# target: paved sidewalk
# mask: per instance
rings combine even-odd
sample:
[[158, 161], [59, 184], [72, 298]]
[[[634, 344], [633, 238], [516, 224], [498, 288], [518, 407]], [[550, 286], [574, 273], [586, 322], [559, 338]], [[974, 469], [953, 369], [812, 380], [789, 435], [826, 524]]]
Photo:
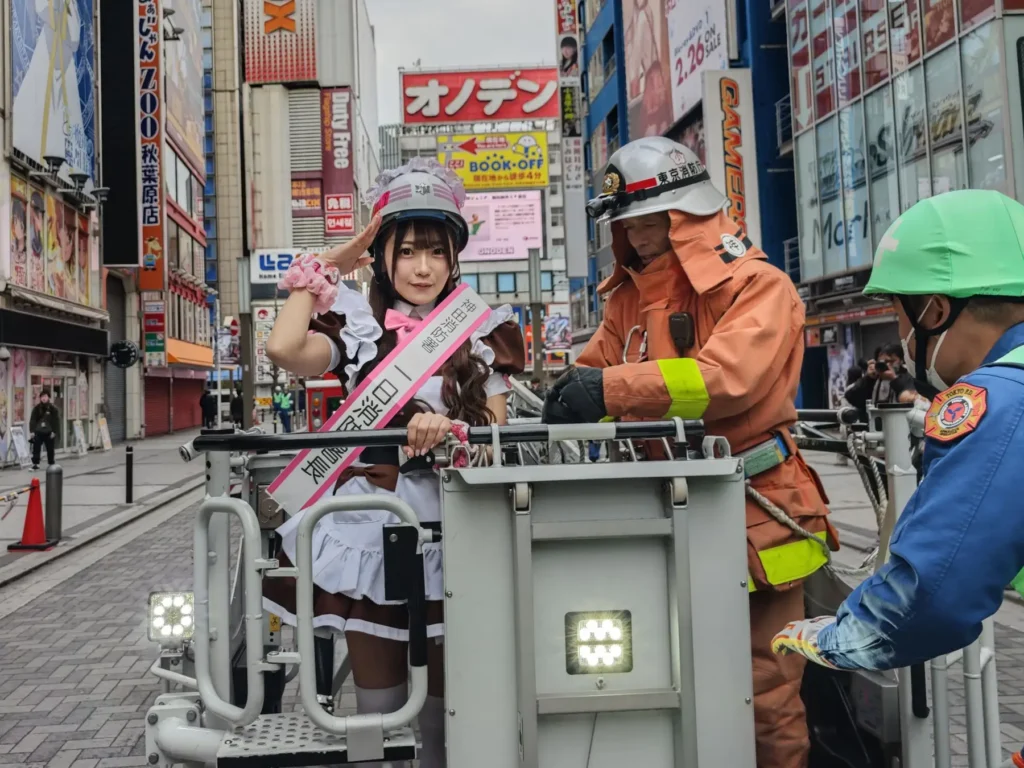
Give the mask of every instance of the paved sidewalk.
[[[15, 765], [32, 768], [142, 768], [147, 765], [144, 734], [146, 712], [162, 689], [157, 678], [147, 673], [157, 654], [156, 646], [145, 637], [146, 598], [152, 590], [190, 590], [192, 581], [192, 527], [199, 490], [162, 510], [131, 525], [141, 529], [121, 531], [16, 584], [0, 589], [0, 766]], [[349, 680], [338, 715], [354, 714], [354, 694]], [[296, 682], [286, 692], [285, 707], [297, 708]]]
[[[63, 470], [63, 534], [61, 544], [52, 552], [8, 553], [7, 545], [21, 538], [29, 494], [22, 494], [0, 526], [0, 585], [43, 562], [63, 554], [61, 550], [75, 546], [116, 525], [130, 520], [198, 485], [203, 477], [201, 462], [186, 464], [178, 457], [178, 447], [198, 434], [198, 429], [133, 442], [133, 504], [126, 504], [126, 475], [125, 445], [118, 445], [108, 452], [96, 451], [79, 458], [66, 457], [60, 463]], [[0, 471], [0, 490], [27, 487], [33, 477], [39, 477], [45, 510], [45, 468], [35, 472], [18, 469]], [[8, 506], [0, 503], [0, 516]]]
[[[125, 768], [145, 766], [144, 715], [160, 690], [157, 678], [147, 674], [157, 652], [145, 635], [146, 600], [150, 591], [161, 589], [190, 589], [192, 578], [191, 522], [198, 490], [172, 508], [172, 515], [160, 512], [131, 524], [150, 528], [141, 534], [128, 528], [7, 588], [0, 588], [0, 748], [0, 764], [36, 768]], [[6, 617], [6, 606], [22, 601], [24, 591], [43, 591]], [[104, 550], [96, 557], [93, 548]]]

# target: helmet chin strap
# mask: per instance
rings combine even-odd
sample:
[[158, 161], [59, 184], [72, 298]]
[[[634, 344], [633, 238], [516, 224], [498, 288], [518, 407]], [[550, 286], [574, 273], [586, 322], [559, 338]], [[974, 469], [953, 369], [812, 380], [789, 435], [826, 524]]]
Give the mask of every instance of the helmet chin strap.
[[957, 298], [950, 298], [950, 312], [945, 321], [935, 328], [927, 329], [922, 326], [915, 310], [911, 308], [905, 298], [900, 295], [899, 299], [911, 323], [915, 337], [914, 379], [917, 391], [921, 395], [929, 400], [933, 399], [939, 394], [939, 390], [928, 380], [928, 371], [931, 367], [931, 362], [927, 358], [927, 348], [929, 338], [940, 335], [949, 329], [955, 322], [968, 303], [969, 299]]

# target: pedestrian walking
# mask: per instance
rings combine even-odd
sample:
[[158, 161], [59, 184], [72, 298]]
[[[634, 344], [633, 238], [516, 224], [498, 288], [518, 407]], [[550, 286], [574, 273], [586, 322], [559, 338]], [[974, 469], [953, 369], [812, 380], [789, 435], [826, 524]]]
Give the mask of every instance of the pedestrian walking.
[[[216, 423], [216, 415], [219, 404], [216, 397], [210, 389], [206, 389], [201, 396], [199, 402], [202, 414], [204, 427], [209, 428], [213, 428]], [[212, 384], [208, 386], [212, 387]]]
[[291, 432], [292, 398], [291, 392], [284, 390], [281, 386], [277, 386], [273, 401], [275, 409], [282, 425], [282, 429], [285, 434]]
[[241, 392], [236, 389], [233, 394], [230, 404], [230, 412], [232, 421], [236, 427], [241, 428], [243, 424], [243, 412], [244, 404]]
[[39, 401], [34, 407], [30, 415], [30, 430], [32, 434], [33, 470], [39, 470], [42, 446], [46, 446], [48, 465], [54, 465], [55, 429], [60, 425], [60, 415], [58, 409], [50, 401], [50, 391], [43, 389], [40, 394]]

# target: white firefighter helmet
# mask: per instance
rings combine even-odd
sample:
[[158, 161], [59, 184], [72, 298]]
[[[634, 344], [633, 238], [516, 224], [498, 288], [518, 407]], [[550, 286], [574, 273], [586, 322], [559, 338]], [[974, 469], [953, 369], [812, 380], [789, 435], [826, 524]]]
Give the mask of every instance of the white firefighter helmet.
[[596, 219], [608, 219], [612, 222], [658, 212], [676, 210], [696, 216], [708, 216], [716, 213], [724, 207], [727, 201], [725, 197], [712, 183], [705, 167], [691, 150], [683, 145], [663, 137], [645, 137], [630, 143], [616, 151], [609, 160], [605, 173], [601, 195], [587, 203], [587, 214]]
[[[461, 252], [468, 244], [469, 230], [461, 211], [465, 198], [465, 191], [461, 181], [456, 175], [432, 159], [415, 157], [407, 164], [399, 168], [382, 172], [368, 195], [373, 207], [373, 215], [382, 215], [382, 226], [377, 241], [381, 240], [384, 230], [391, 221], [410, 219], [434, 219], [446, 223], [453, 234], [457, 253]], [[382, 243], [374, 242], [375, 252]]]

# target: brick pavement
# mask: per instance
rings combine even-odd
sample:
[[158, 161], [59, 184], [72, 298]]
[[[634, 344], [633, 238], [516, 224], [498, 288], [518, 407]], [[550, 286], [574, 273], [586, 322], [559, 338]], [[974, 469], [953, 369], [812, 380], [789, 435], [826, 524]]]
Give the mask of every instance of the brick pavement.
[[[189, 507], [154, 528], [134, 537], [63, 581], [54, 578], [52, 587], [0, 620], [0, 766], [17, 765], [32, 768], [141, 768], [145, 767], [144, 716], [161, 690], [156, 678], [146, 674], [157, 653], [145, 634], [145, 603], [150, 590], [190, 588], [192, 567], [191, 519], [195, 507]], [[1004, 745], [1009, 749], [1024, 745], [1024, 609], [1015, 607], [1001, 611], [996, 629]], [[953, 670], [950, 689], [954, 766], [966, 766], [965, 715], [961, 674]], [[0, 590], [0, 617], [4, 604], [18, 584]], [[351, 694], [342, 700], [343, 714], [353, 706]], [[294, 703], [294, 687], [286, 694], [286, 702]]]
[[148, 593], [156, 589], [190, 589], [192, 568], [191, 510], [187, 510], [60, 584], [7, 617], [0, 626], [0, 763], [38, 768], [114, 768], [145, 765], [144, 716], [161, 689], [156, 678], [147, 673], [157, 653], [145, 634], [145, 610]]

